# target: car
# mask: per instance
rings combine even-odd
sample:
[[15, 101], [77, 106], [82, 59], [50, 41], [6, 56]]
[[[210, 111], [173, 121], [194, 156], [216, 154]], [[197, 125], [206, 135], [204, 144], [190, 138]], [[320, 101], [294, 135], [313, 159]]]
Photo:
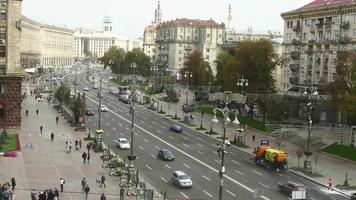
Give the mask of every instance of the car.
[[289, 182], [281, 184], [281, 183], [278, 184], [278, 188], [279, 188], [281, 192], [287, 194], [289, 196], [291, 196], [294, 191], [296, 191], [298, 196], [303, 197], [297, 199], [305, 199], [306, 197], [306, 189], [305, 185], [300, 183], [292, 182], [289, 181]]
[[171, 125], [169, 128], [170, 131], [177, 133], [182, 133], [182, 127], [179, 125]]
[[98, 98], [102, 98], [103, 96], [103, 94], [99, 92], [98, 91], [97, 96]]
[[94, 84], [93, 89], [98, 89], [98, 87], [99, 86], [95, 85]]
[[86, 115], [90, 116], [94, 116], [95, 114], [93, 110], [91, 109], [86, 109], [85, 112]]
[[182, 171], [174, 171], [171, 180], [173, 184], [180, 188], [188, 188], [192, 187], [192, 181], [190, 177], [185, 173]]
[[100, 111], [103, 112], [107, 112], [108, 111], [108, 107], [104, 105], [101, 105], [100, 107]]
[[85, 91], [89, 91], [89, 88], [88, 87], [84, 87], [83, 90]]
[[114, 141], [120, 149], [124, 150], [125, 149], [130, 149], [130, 145], [129, 141], [125, 138], [118, 138], [118, 140], [114, 140]]
[[174, 156], [172, 152], [168, 149], [162, 149], [158, 150], [158, 152], [157, 157], [163, 160], [168, 161], [172, 161], [174, 160]]
[[120, 95], [119, 100], [126, 104], [132, 103], [131, 102], [131, 100], [129, 95]]
[[183, 104], [182, 109], [182, 111], [186, 113], [191, 112], [193, 112], [195, 108], [194, 104], [188, 104], [188, 106], [185, 105], [187, 104]]

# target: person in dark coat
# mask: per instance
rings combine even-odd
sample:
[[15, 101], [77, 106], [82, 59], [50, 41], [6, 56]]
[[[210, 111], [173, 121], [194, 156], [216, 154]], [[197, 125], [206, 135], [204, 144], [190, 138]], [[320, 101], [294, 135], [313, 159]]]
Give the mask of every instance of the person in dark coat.
[[50, 136], [52, 143], [54, 139], [54, 133], [52, 132]]
[[106, 200], [106, 198], [103, 192], [100, 199], [101, 200]]
[[100, 186], [101, 188], [103, 184], [105, 188], [106, 187], [105, 180], [106, 180], [104, 175], [102, 175], [101, 178], [101, 182]]
[[11, 180], [12, 191], [16, 190], [15, 189], [16, 183], [15, 177], [12, 177]]
[[87, 163], [86, 162], [87, 155], [86, 152], [83, 152], [82, 156], [83, 160], [83, 163]]
[[52, 189], [50, 189], [48, 193], [48, 197], [47, 200], [54, 200], [55, 196], [54, 193]]
[[55, 188], [54, 193], [55, 197], [59, 198], [59, 194], [60, 195], [58, 190], [59, 189]]
[[84, 191], [86, 196], [86, 200], [87, 200], [87, 199], [90, 189], [88, 185], [86, 185], [84, 189]]
[[125, 190], [122, 186], [120, 189], [120, 200], [124, 200], [124, 196]]
[[90, 156], [90, 152], [88, 152], [87, 157], [87, 162], [89, 165]]
[[46, 195], [42, 190], [39, 195], [39, 200], [46, 200]]
[[57, 125], [59, 121], [59, 117], [57, 116], [56, 116], [56, 123]]

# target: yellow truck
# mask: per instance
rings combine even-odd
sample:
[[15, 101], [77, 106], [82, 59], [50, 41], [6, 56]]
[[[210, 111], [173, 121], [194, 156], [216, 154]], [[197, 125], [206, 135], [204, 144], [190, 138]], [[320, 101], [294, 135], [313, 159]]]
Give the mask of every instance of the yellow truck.
[[263, 166], [269, 169], [278, 171], [287, 169], [287, 153], [281, 150], [268, 146], [261, 146], [256, 148], [254, 152], [255, 154], [255, 163], [258, 165]]

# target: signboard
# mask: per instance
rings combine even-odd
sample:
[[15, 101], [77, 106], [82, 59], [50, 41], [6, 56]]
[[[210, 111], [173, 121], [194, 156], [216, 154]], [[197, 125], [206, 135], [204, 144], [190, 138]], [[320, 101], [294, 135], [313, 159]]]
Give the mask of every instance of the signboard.
[[269, 140], [261, 140], [261, 146], [269, 146]]

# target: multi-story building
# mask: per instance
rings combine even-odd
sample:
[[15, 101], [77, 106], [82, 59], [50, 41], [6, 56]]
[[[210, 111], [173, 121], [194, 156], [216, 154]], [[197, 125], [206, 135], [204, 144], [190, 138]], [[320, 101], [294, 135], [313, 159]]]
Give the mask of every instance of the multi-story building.
[[23, 76], [23, 72], [20, 65], [21, 22], [21, 8], [22, 0], [0, 0], [0, 128], [21, 128], [21, 104], [22, 100], [21, 95], [21, 87]]
[[74, 60], [73, 51], [73, 35], [74, 31], [65, 27], [62, 27], [45, 24], [40, 23], [23, 16], [22, 15], [21, 20], [23, 26], [21, 36], [21, 66], [24, 68], [37, 67], [52, 68], [59, 67], [68, 66], [72, 65]]
[[126, 37], [118, 36], [112, 32], [112, 23], [110, 17], [104, 17], [103, 22], [103, 31], [96, 31], [83, 28], [79, 28], [75, 30], [74, 37], [74, 55], [77, 60], [82, 60], [87, 56], [91, 56], [94, 58], [99, 58], [103, 56], [105, 52], [113, 46], [124, 49], [126, 52], [131, 50], [134, 48], [142, 48], [142, 40], [136, 39]]
[[190, 54], [196, 50], [200, 51], [203, 55], [203, 59], [209, 63], [214, 74], [216, 73], [216, 63], [214, 62], [218, 53], [219, 45], [223, 43], [223, 38], [225, 27], [223, 23], [219, 24], [212, 20], [195, 20], [183, 18], [160, 23], [156, 28], [156, 57], [154, 63], [160, 67], [168, 66], [168, 69], [172, 71], [178, 71], [184, 67], [184, 62], [189, 58]]
[[155, 52], [156, 42], [155, 44], [156, 36], [156, 26], [162, 22], [162, 10], [160, 6], [160, 1], [158, 1], [158, 5], [156, 9], [155, 10], [155, 18], [153, 22], [149, 26], [145, 27], [143, 39], [143, 49], [144, 53], [150, 57], [152, 61], [155, 59]]
[[289, 82], [289, 86], [296, 85], [324, 85], [329, 82], [334, 81], [337, 75], [336, 68], [338, 62], [337, 57], [337, 52], [347, 51], [355, 49], [356, 33], [356, 2], [353, 0], [316, 0], [298, 9], [280, 14], [284, 20], [284, 28], [283, 55], [290, 60], [287, 66], [289, 70], [285, 78]]

